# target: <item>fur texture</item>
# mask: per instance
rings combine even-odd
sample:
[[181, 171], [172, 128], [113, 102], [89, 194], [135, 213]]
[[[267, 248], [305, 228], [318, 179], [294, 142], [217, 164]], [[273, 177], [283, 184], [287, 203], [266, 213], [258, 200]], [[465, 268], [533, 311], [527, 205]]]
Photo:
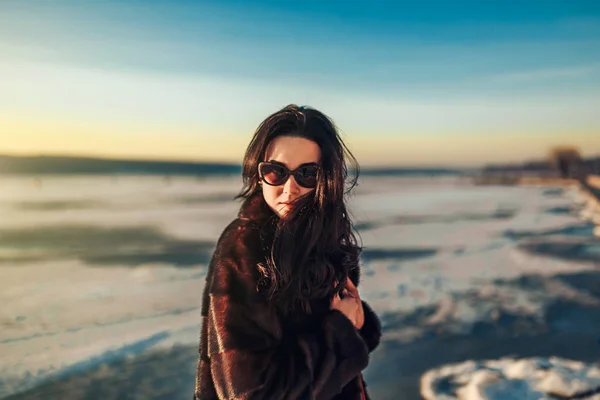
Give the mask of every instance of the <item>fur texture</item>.
[[[273, 400], [277, 399], [338, 400], [361, 399], [361, 382], [365, 388], [361, 372], [368, 365], [369, 355], [379, 344], [381, 329], [378, 317], [364, 301], [365, 324], [359, 332], [340, 311], [329, 309], [329, 300], [316, 301], [310, 314], [299, 312], [291, 316], [283, 315], [261, 290], [262, 280], [260, 266], [269, 254], [269, 233], [274, 227], [273, 214], [260, 194], [248, 199], [242, 206], [238, 217], [224, 231], [218, 241], [207, 274], [201, 309], [202, 323], [194, 400], [233, 399]], [[351, 272], [350, 278], [358, 287], [360, 275], [358, 269]], [[367, 400], [366, 388], [364, 394]]]

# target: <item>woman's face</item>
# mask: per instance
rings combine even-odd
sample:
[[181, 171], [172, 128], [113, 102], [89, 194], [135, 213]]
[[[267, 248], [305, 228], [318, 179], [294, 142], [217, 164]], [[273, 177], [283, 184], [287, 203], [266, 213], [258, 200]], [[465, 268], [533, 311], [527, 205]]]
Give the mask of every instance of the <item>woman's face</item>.
[[[319, 146], [314, 142], [305, 138], [289, 136], [281, 136], [274, 139], [269, 145], [266, 152], [264, 161], [277, 162], [282, 164], [292, 171], [304, 164], [313, 163], [319, 164], [321, 153]], [[299, 185], [296, 181], [294, 176], [290, 175], [286, 182], [278, 186], [271, 186], [264, 182], [261, 182], [263, 195], [266, 202], [269, 206], [279, 217], [283, 217], [290, 209], [292, 205], [286, 203], [290, 202], [314, 190], [314, 188], [306, 188]]]

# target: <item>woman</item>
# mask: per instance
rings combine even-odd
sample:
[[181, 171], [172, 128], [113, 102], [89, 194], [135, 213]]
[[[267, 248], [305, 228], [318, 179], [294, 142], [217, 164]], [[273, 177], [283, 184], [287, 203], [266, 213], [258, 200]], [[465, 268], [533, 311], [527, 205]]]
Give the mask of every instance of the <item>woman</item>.
[[258, 128], [244, 156], [242, 192], [236, 197], [244, 199], [238, 217], [224, 231], [219, 239], [208, 270], [202, 305], [202, 324], [195, 399], [368, 399], [361, 373], [368, 363], [370, 353], [378, 345], [381, 333], [379, 319], [358, 294], [360, 248], [357, 244], [343, 199], [356, 183], [356, 177], [347, 182], [346, 155], [358, 166], [329, 119], [317, 110], [290, 105], [268, 117]]

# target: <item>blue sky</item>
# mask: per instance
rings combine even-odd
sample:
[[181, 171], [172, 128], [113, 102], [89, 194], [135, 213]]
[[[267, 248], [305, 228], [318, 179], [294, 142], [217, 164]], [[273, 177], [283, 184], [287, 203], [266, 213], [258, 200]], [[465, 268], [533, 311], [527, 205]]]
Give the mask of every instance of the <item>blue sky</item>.
[[479, 164], [542, 157], [550, 146], [568, 142], [577, 145], [588, 155], [600, 151], [600, 44], [600, 1], [302, 1], [231, 1], [209, 2], [175, 1], [8, 1], [0, 5], [0, 92], [0, 135], [5, 136], [0, 152], [94, 154], [118, 157], [162, 158], [239, 161], [255, 127], [270, 113], [289, 103], [313, 105], [332, 117], [343, 131], [349, 144], [363, 164]]

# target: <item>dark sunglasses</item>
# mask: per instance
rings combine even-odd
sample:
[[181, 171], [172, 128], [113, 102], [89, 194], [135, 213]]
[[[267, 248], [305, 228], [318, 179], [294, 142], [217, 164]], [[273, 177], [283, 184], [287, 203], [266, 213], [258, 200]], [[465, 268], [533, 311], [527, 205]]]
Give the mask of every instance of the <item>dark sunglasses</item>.
[[292, 173], [298, 185], [299, 185], [305, 188], [315, 188], [317, 185], [317, 176], [319, 168], [317, 164], [310, 164], [301, 166], [292, 172], [286, 167], [280, 164], [271, 162], [261, 162], [258, 166], [259, 175], [262, 180], [269, 185], [274, 186], [279, 186], [284, 184]]

